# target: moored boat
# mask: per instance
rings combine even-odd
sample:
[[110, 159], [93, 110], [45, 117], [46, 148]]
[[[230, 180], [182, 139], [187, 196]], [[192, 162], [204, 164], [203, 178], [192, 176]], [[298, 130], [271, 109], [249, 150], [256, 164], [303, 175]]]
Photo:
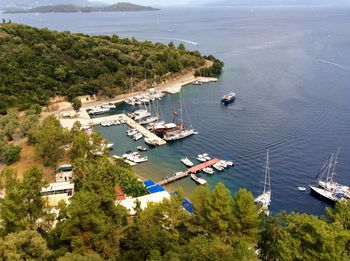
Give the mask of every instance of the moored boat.
[[136, 133], [133, 137], [134, 141], [137, 141], [143, 138], [143, 135], [142, 134], [138, 132], [139, 133]]
[[192, 135], [193, 135], [194, 131], [193, 129], [182, 129], [184, 130], [179, 130], [168, 132], [165, 133], [163, 138], [164, 138], [165, 141], [174, 141], [183, 139]]
[[214, 174], [214, 169], [209, 167], [205, 167], [207, 168], [203, 168], [202, 171], [207, 174]]
[[223, 171], [224, 169], [222, 165], [220, 164], [218, 163], [220, 162], [216, 163], [212, 166], [212, 167], [217, 170], [219, 171]]
[[255, 205], [257, 205], [259, 209], [259, 212], [266, 213], [264, 214], [269, 215], [269, 206], [271, 202], [271, 187], [270, 176], [269, 157], [269, 150], [267, 150], [266, 162], [265, 171], [264, 186], [263, 193], [257, 197], [254, 201]]
[[315, 193], [316, 195], [320, 196], [324, 199], [328, 200], [332, 202], [336, 202], [340, 201], [345, 198], [343, 193], [336, 193], [329, 191], [325, 189], [310, 185], [311, 192]]
[[184, 157], [186, 158], [182, 158], [181, 161], [182, 163], [188, 167], [190, 167], [194, 166], [193, 162], [188, 159], [188, 157]]
[[144, 140], [147, 145], [152, 146], [158, 146], [158, 142], [155, 140], [151, 138], [147, 137], [145, 137]]
[[200, 185], [205, 185], [207, 182], [205, 179], [201, 178], [201, 176], [195, 174], [191, 174], [191, 179], [192, 179], [197, 183]]
[[139, 146], [136, 148], [140, 151], [147, 151], [147, 148], [143, 146]]

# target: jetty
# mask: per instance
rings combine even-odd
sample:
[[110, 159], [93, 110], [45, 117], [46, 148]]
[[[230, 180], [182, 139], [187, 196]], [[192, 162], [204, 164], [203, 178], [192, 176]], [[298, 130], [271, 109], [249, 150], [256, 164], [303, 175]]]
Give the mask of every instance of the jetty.
[[146, 137], [155, 141], [156, 145], [160, 146], [166, 144], [166, 141], [162, 139], [136, 122], [125, 114], [118, 114], [116, 115], [112, 115], [103, 117], [93, 118], [81, 118], [69, 119], [61, 118], [60, 121], [62, 127], [70, 129], [73, 127], [74, 123], [78, 121], [83, 126], [92, 126], [99, 125], [103, 122], [111, 121], [122, 120], [130, 127], [135, 129], [145, 137]]
[[180, 174], [175, 175], [168, 177], [167, 177], [156, 184], [162, 185], [166, 185], [170, 183], [175, 182], [188, 176], [191, 174], [194, 174], [198, 172], [207, 167], [210, 167], [219, 162], [220, 162], [220, 159], [216, 158], [213, 159], [208, 161], [197, 165], [190, 168]]

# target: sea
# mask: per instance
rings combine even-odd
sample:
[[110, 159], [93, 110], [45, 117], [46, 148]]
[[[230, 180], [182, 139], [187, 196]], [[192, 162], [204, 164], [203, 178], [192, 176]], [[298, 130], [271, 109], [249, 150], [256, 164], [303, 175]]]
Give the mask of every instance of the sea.
[[[196, 154], [207, 153], [212, 157], [227, 158], [234, 160], [235, 167], [210, 176], [202, 174], [211, 187], [222, 181], [232, 194], [245, 187], [256, 196], [262, 193], [266, 152], [270, 149], [270, 161], [272, 200], [270, 210], [274, 213], [282, 211], [323, 215], [328, 204], [313, 196], [310, 191], [299, 192], [297, 186], [308, 187], [332, 152], [340, 145], [340, 153], [334, 178], [338, 183], [350, 184], [350, 9], [325, 7], [238, 7], [234, 8], [186, 8], [166, 9], [156, 12], [44, 14], [0, 14], [1, 18], [38, 27], [97, 35], [116, 34], [122, 37], [134, 37], [141, 41], [148, 40], [165, 43], [173, 42], [177, 45], [182, 42], [189, 50], [197, 50], [206, 55], [212, 54], [226, 63], [218, 82], [198, 86], [190, 85], [184, 87], [180, 97], [186, 106], [190, 122], [199, 133], [184, 140], [149, 150], [146, 154], [150, 161], [136, 167], [135, 171], [144, 178], [156, 181], [186, 169], [180, 161], [184, 155], [196, 163]], [[144, 142], [135, 142], [126, 136], [126, 126], [108, 128], [96, 127], [103, 137], [116, 144], [112, 154], [119, 155], [128, 150], [134, 150]], [[179, 111], [180, 94], [165, 96], [159, 103], [160, 110], [168, 122], [172, 120], [173, 111]], [[181, 186], [187, 195], [198, 186], [188, 177], [167, 187], [171, 191]], [[220, 102], [221, 96], [231, 92], [237, 93], [237, 100], [225, 107]], [[132, 110], [128, 105], [120, 105], [113, 113]]]

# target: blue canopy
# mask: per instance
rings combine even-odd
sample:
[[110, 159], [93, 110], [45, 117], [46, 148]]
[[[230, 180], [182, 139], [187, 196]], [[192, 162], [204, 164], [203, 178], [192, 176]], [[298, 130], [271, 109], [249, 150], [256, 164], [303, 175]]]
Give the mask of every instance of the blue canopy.
[[192, 214], [193, 212], [193, 206], [190, 202], [190, 201], [185, 198], [183, 198], [182, 201], [182, 205], [188, 212]]
[[158, 184], [156, 184], [156, 185], [148, 187], [147, 188], [148, 192], [151, 193], [155, 193], [165, 191], [165, 189], [161, 186]]
[[152, 180], [146, 180], [148, 181], [144, 181], [144, 184], [147, 189], [149, 187], [155, 185], [154, 181]]

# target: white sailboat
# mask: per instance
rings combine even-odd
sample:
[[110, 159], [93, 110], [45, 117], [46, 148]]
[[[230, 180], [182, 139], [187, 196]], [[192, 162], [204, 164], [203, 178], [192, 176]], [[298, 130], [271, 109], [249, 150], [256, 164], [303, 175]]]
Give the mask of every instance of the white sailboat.
[[[318, 187], [310, 185], [311, 191], [325, 198], [334, 202], [340, 201], [344, 198], [350, 198], [350, 187], [334, 182], [333, 178], [336, 173], [335, 170], [340, 150], [339, 146], [336, 154], [332, 153], [329, 159], [325, 163], [321, 169], [316, 177]], [[326, 175], [325, 179], [322, 178]]]
[[[164, 140], [169, 141], [174, 141], [183, 139], [190, 136], [194, 134], [194, 130], [190, 121], [190, 119], [185, 105], [182, 101], [181, 94], [180, 92], [180, 121], [181, 128], [180, 128], [177, 130], [172, 131], [164, 133]], [[190, 123], [190, 128], [186, 129], [184, 126], [183, 119], [183, 106], [187, 115], [187, 116]]]
[[263, 212], [267, 215], [269, 215], [269, 209], [268, 209], [271, 202], [271, 188], [270, 177], [269, 158], [269, 150], [267, 150], [267, 154], [265, 170], [264, 187], [263, 193], [256, 198], [254, 202], [259, 208], [260, 213], [261, 212]]

